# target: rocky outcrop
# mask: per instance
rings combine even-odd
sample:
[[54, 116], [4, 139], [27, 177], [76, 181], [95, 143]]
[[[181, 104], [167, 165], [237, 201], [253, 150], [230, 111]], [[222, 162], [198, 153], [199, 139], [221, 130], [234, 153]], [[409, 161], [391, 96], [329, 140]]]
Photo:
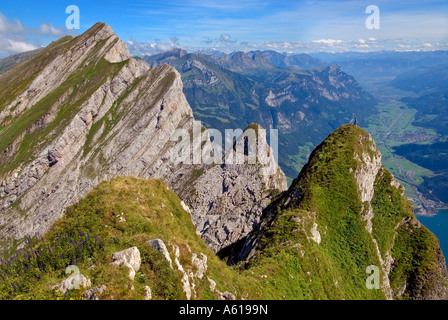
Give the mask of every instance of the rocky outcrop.
[[141, 261], [140, 252], [137, 247], [133, 247], [122, 251], [117, 252], [112, 255], [112, 261], [113, 259], [112, 265], [116, 266], [120, 266], [122, 265], [126, 266], [129, 270], [129, 278], [133, 281], [135, 277], [136, 272], [140, 269]]
[[206, 272], [208, 267], [207, 262], [207, 256], [202, 253], [199, 254], [199, 259], [197, 254], [192, 252], [187, 245], [187, 255], [191, 253], [191, 259], [193, 267], [193, 270], [191, 269], [184, 268], [180, 262], [181, 257], [179, 245], [172, 245], [172, 252], [174, 256], [174, 263], [177, 269], [181, 274], [181, 280], [183, 291], [187, 300], [189, 300], [196, 297], [197, 293], [196, 292], [197, 283], [202, 280]]
[[288, 87], [281, 90], [281, 91], [277, 92], [274, 94], [272, 90], [270, 90], [268, 96], [266, 96], [265, 100], [266, 104], [270, 106], [271, 107], [279, 107], [286, 101], [295, 102], [297, 101], [288, 91], [292, 88]]
[[145, 295], [144, 300], [152, 300], [152, 295], [151, 290], [149, 286], [146, 286], [144, 287], [145, 291]]
[[199, 254], [199, 258], [197, 254], [193, 253], [192, 256], [192, 265], [196, 267], [196, 271], [194, 275], [194, 276], [200, 280], [202, 279], [204, 275], [207, 270], [207, 256], [202, 253]]
[[[185, 191], [197, 177], [197, 172], [208, 172], [203, 181], [208, 181], [220, 167], [209, 170], [210, 165], [203, 162], [192, 164], [173, 161], [178, 140], [172, 138], [174, 132], [192, 133], [201, 124], [194, 120], [192, 111], [183, 94], [183, 87], [180, 75], [175, 69], [167, 65], [151, 69], [143, 61], [133, 59], [125, 46], [107, 25], [98, 23], [84, 34], [74, 39], [66, 37], [35, 55], [25, 64], [29, 69], [23, 70], [24, 63], [18, 64], [0, 77], [0, 81], [6, 81], [19, 87], [24, 82], [29, 84], [22, 90], [7, 98], [4, 108], [0, 108], [0, 123], [7, 118], [9, 124], [1, 133], [2, 144], [5, 148], [0, 156], [0, 162], [3, 166], [0, 178], [0, 238], [4, 244], [37, 233], [45, 233], [55, 221], [61, 217], [65, 208], [75, 203], [100, 183], [118, 176], [134, 176], [144, 178], [159, 178], [165, 181], [169, 187], [180, 195], [191, 209], [192, 217], [199, 231], [203, 229], [206, 222], [201, 216], [208, 214], [209, 203], [217, 203], [224, 190], [218, 191], [207, 201], [207, 192], [198, 188], [197, 203]], [[236, 193], [236, 187], [247, 190], [246, 196], [236, 195], [221, 205], [228, 209], [238, 208], [238, 214], [247, 217], [237, 223], [248, 232], [255, 218], [249, 218], [269, 201], [268, 190], [282, 179], [282, 188], [286, 182], [281, 171], [273, 175], [251, 178], [252, 167], [244, 166], [218, 173], [228, 186], [235, 185], [230, 192]], [[194, 145], [186, 152], [191, 160], [197, 154], [206, 160], [212, 149], [208, 131], [202, 128], [199, 138], [203, 141], [199, 145]], [[208, 235], [216, 250], [234, 241], [238, 236], [225, 236], [219, 231], [217, 236]], [[29, 115], [42, 112], [42, 117], [28, 123]], [[268, 161], [263, 170], [278, 168], [276, 163]], [[216, 211], [210, 215], [210, 226], [216, 219]], [[221, 223], [207, 230], [219, 229], [226, 225]], [[27, 141], [32, 133], [34, 139], [32, 144]], [[267, 199], [261, 204], [257, 202], [263, 198]]]
[[193, 274], [192, 274], [191, 270], [184, 270], [184, 269], [179, 260], [180, 256], [179, 246], [173, 245], [174, 260], [178, 271], [180, 271], [182, 275], [181, 281], [183, 286], [183, 291], [185, 294], [187, 300], [189, 300], [193, 297], [195, 296], [195, 288], [194, 281], [190, 283], [190, 278], [193, 278]]
[[[274, 195], [287, 189], [286, 177], [275, 160], [273, 151], [266, 141], [266, 132], [258, 125], [252, 124], [245, 130], [243, 135], [235, 142], [235, 150], [229, 150], [225, 156], [221, 165], [214, 165], [203, 170], [189, 187], [181, 195], [192, 210], [192, 219], [200, 235], [213, 251], [218, 252], [234, 244], [245, 237], [259, 223], [263, 208], [267, 206], [272, 200]], [[245, 140], [245, 135], [251, 130], [257, 142], [253, 143], [254, 138]], [[239, 150], [241, 150], [244, 159], [241, 164], [237, 164]], [[243, 148], [237, 147], [246, 143]]]
[[151, 248], [160, 252], [164, 255], [165, 258], [168, 262], [171, 268], [173, 268], [171, 259], [168, 251], [163, 241], [159, 239], [154, 239], [147, 242], [147, 243]]
[[95, 287], [86, 291], [85, 292], [83, 295], [84, 300], [100, 300], [100, 298], [103, 293], [107, 288], [105, 285], [101, 285], [100, 287]]
[[74, 289], [89, 288], [91, 285], [91, 281], [83, 275], [82, 274], [78, 274], [69, 277], [57, 285], [53, 286], [52, 285], [52, 289], [60, 291], [64, 295], [68, 294], [69, 291]]
[[216, 289], [216, 283], [212, 279], [208, 278], [207, 279], [209, 283], [209, 287], [211, 292], [216, 294], [219, 301], [220, 300], [234, 300], [236, 299], [235, 295], [227, 291], [223, 293]]

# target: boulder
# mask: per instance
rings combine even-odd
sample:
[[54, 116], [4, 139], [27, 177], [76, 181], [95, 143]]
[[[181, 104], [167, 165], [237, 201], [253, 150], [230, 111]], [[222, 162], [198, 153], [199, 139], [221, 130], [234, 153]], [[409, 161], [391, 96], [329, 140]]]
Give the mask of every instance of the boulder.
[[199, 278], [197, 279], [202, 279], [204, 275], [207, 270], [207, 256], [206, 256], [202, 253], [199, 254], [199, 259], [195, 253], [193, 253], [192, 256], [192, 262], [196, 269], [195, 277]]
[[172, 261], [170, 257], [169, 253], [166, 246], [162, 240], [160, 239], [152, 239], [154, 240], [149, 240], [147, 243], [151, 248], [160, 252], [161, 252], [169, 263], [171, 268], [173, 268], [172, 265]]
[[73, 275], [64, 280], [60, 283], [58, 285], [52, 286], [52, 289], [59, 290], [62, 294], [67, 295], [70, 290], [74, 289], [89, 288], [91, 285], [91, 281], [83, 275], [81, 274], [77, 274], [79, 275]]
[[100, 287], [95, 287], [86, 291], [83, 295], [84, 300], [99, 300], [99, 298], [102, 294], [107, 288], [105, 285], [101, 285]]
[[145, 294], [144, 300], [152, 300], [152, 295], [151, 290], [149, 286], [145, 286], [144, 288], [146, 293]]
[[117, 266], [124, 265], [130, 269], [129, 278], [134, 281], [135, 273], [135, 272], [139, 270], [140, 269], [141, 261], [140, 252], [137, 247], [131, 247], [131, 248], [117, 252], [113, 254], [112, 259], [113, 260], [112, 265]]

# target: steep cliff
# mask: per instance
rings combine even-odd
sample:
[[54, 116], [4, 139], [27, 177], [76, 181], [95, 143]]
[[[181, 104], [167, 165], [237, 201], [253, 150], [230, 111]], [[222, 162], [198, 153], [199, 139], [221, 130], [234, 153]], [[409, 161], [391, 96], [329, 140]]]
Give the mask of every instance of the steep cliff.
[[[0, 164], [0, 248], [22, 246], [24, 237], [38, 232], [43, 233], [62, 215], [64, 208], [76, 202], [100, 183], [118, 176], [129, 175], [145, 178], [161, 178], [178, 194], [190, 186], [189, 182], [198, 177], [197, 172], [202, 172], [209, 167], [204, 161], [210, 156], [212, 148], [207, 130], [194, 120], [192, 111], [182, 92], [182, 83], [179, 73], [172, 67], [165, 65], [151, 69], [145, 62], [131, 58], [126, 45], [115, 35], [110, 27], [100, 22], [77, 38], [65, 37], [45, 48], [27, 60], [17, 64], [0, 76]], [[199, 128], [199, 146], [193, 142], [188, 148], [186, 161], [176, 162], [175, 146], [179, 143], [174, 133], [180, 131], [192, 136], [195, 128]], [[251, 199], [233, 199], [234, 206], [239, 208], [241, 200], [249, 211], [260, 200], [256, 197]], [[243, 187], [260, 188], [262, 180], [245, 180], [238, 184]], [[206, 213], [203, 209], [197, 210], [192, 202], [192, 217]], [[199, 155], [201, 161], [190, 164], [193, 154]], [[227, 179], [230, 183], [238, 177], [233, 176]], [[240, 167], [239, 172], [253, 169]], [[250, 213], [239, 210], [245, 215]]]
[[[262, 211], [272, 200], [274, 195], [286, 190], [287, 186], [286, 178], [276, 161], [273, 151], [266, 141], [266, 132], [259, 125], [251, 124], [235, 142], [234, 148], [228, 150], [220, 165], [214, 165], [197, 172], [197, 178], [191, 181], [190, 186], [179, 193], [184, 200], [192, 209], [192, 218], [202, 238], [214, 252], [218, 252], [234, 244], [243, 238], [259, 224]], [[238, 151], [243, 155], [241, 164], [237, 164]], [[253, 139], [249, 138], [248, 131], [252, 131]], [[251, 158], [256, 161], [251, 164]], [[241, 145], [241, 152], [237, 149]]]
[[[2, 76], [2, 95], [1, 120], [9, 119], [2, 130], [2, 180], [0, 192], [2, 212], [0, 222], [3, 227], [0, 233], [0, 237], [18, 239], [30, 234], [46, 231], [53, 222], [60, 218], [65, 207], [75, 202], [103, 180], [122, 174], [153, 175], [161, 168], [163, 153], [172, 131], [178, 127], [192, 125], [192, 112], [182, 94], [182, 85], [176, 72], [167, 66], [152, 70], [144, 63], [131, 58], [124, 43], [120, 41], [108, 26], [100, 23], [76, 39], [64, 38], [30, 59], [14, 67]], [[163, 98], [165, 103], [164, 111], [160, 108]]]
[[323, 62], [304, 55], [287, 56], [271, 52], [262, 52], [236, 53], [232, 55], [223, 55], [219, 59], [211, 55], [184, 52], [178, 50], [144, 58], [151, 65], [170, 64], [180, 72], [184, 86], [184, 92], [194, 112], [196, 119], [202, 121], [205, 127], [221, 130], [228, 128], [244, 128], [251, 123], [257, 123], [266, 128], [279, 128], [279, 141], [282, 147], [278, 162], [287, 176], [294, 179], [306, 161], [309, 154], [329, 133], [344, 123], [348, 123], [355, 113], [361, 125], [367, 117], [377, 112], [375, 106], [376, 100], [362, 88], [353, 77], [347, 74], [338, 65], [327, 65]]
[[[131, 58], [127, 49], [107, 25], [99, 23], [77, 38], [65, 37], [0, 74], [0, 249], [7, 260], [0, 260], [0, 284], [2, 297], [8, 299], [48, 298], [167, 299], [249, 299], [447, 299], [448, 277], [445, 262], [436, 237], [417, 221], [401, 186], [381, 164], [381, 156], [371, 137], [358, 126], [345, 125], [334, 132], [312, 152], [308, 163], [286, 192], [286, 180], [260, 126], [251, 123], [220, 158], [214, 134], [196, 121], [184, 95], [180, 73], [166, 64], [151, 70], [146, 63]], [[83, 286], [72, 293], [74, 278], [65, 278], [64, 269], [69, 264], [79, 265], [83, 274], [75, 279]], [[214, 255], [213, 251], [235, 263], [241, 267], [227, 267]], [[327, 78], [335, 87], [341, 84], [332, 71]], [[372, 269], [374, 273], [373, 289], [367, 281]], [[214, 164], [208, 161], [218, 155], [222, 163]], [[237, 151], [244, 161], [235, 165]], [[180, 149], [180, 142], [193, 142]], [[162, 179], [146, 181], [134, 177]]]
[[[318, 298], [359, 298], [364, 297], [393, 299], [448, 299], [448, 276], [445, 261], [436, 237], [417, 221], [409, 201], [404, 195], [403, 188], [381, 164], [381, 155], [370, 135], [357, 126], [344, 125], [333, 133], [313, 151], [308, 162], [290, 188], [264, 210], [260, 227], [249, 234], [244, 243], [229, 259], [235, 261], [246, 259], [247, 267], [265, 270], [273, 269], [270, 273], [278, 285], [290, 281], [295, 282], [300, 290], [291, 290], [289, 294]], [[379, 271], [378, 285], [381, 290], [367, 289], [366, 284], [366, 270], [373, 267]], [[301, 275], [288, 280], [285, 272], [293, 269]], [[273, 266], [273, 261], [284, 261], [282, 266]], [[303, 278], [310, 280], [304, 283]]]

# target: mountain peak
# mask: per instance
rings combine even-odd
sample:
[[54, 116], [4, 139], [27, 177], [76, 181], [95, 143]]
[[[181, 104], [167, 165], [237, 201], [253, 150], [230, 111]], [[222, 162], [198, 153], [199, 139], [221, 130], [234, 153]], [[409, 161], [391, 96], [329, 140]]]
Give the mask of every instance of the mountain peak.
[[[238, 253], [230, 257], [230, 262], [245, 259], [249, 264], [268, 265], [270, 259], [289, 259], [299, 266], [313, 265], [312, 272], [331, 272], [338, 280], [328, 286], [336, 288], [343, 299], [351, 294], [340, 289], [350, 282], [361, 291], [367, 266], [376, 266], [381, 273], [381, 294], [386, 298], [442, 299], [448, 297], [448, 276], [443, 255], [436, 237], [416, 220], [411, 204], [404, 194], [404, 189], [381, 164], [381, 155], [370, 135], [361, 128], [352, 124], [342, 126], [329, 135], [310, 155], [309, 160], [288, 190], [275, 199], [264, 211], [259, 227], [246, 238]], [[356, 259], [356, 264], [347, 265], [339, 261], [350, 261]], [[356, 281], [355, 273], [360, 276]], [[345, 277], [352, 274], [352, 279]], [[315, 263], [316, 257], [320, 263]]]
[[130, 59], [131, 57], [129, 50], [125, 43], [119, 39], [110, 26], [102, 22], [98, 22], [84, 33], [76, 39], [78, 39], [78, 47], [81, 51], [83, 46], [87, 46], [88, 47], [91, 43], [98, 44], [104, 43], [105, 52], [104, 57], [106, 60], [112, 63], [116, 63], [124, 61]]
[[291, 188], [295, 188], [299, 180], [308, 175], [313, 177], [314, 180], [318, 174], [320, 180], [324, 178], [329, 171], [340, 173], [341, 175], [348, 176], [354, 175], [358, 184], [359, 193], [363, 202], [371, 200], [374, 180], [381, 166], [381, 155], [375, 144], [373, 138], [364, 130], [360, 127], [352, 124], [346, 124], [337, 129], [328, 136], [321, 144], [316, 147], [310, 155], [308, 163], [304, 166], [298, 178], [294, 180]]

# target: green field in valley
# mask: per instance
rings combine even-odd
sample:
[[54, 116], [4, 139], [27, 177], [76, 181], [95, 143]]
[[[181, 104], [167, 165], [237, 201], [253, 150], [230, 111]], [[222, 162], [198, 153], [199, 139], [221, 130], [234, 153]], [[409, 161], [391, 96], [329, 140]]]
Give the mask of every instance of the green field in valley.
[[372, 135], [382, 155], [382, 163], [399, 181], [405, 188], [405, 194], [410, 198], [415, 199], [419, 197], [416, 192], [424, 181], [424, 177], [434, 177], [435, 173], [412, 162], [405, 158], [394, 153], [394, 148], [402, 145], [414, 143], [421, 144], [430, 144], [440, 137], [435, 130], [421, 127], [413, 125], [417, 110], [411, 108], [399, 99], [413, 94], [386, 86], [373, 86], [367, 89], [379, 98], [381, 102], [377, 106], [379, 114], [368, 118], [368, 126], [364, 129]]

